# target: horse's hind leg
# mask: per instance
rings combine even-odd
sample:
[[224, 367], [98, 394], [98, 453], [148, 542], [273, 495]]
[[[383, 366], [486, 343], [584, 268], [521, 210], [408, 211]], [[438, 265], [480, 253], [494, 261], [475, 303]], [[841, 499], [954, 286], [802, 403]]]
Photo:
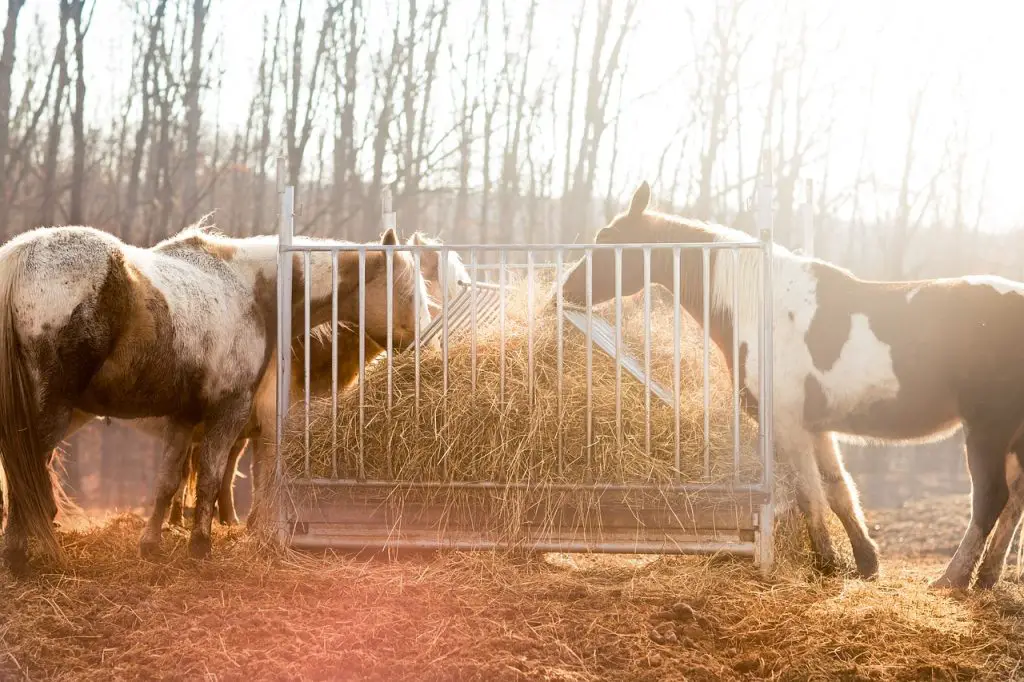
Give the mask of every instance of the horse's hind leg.
[[224, 476], [222, 479], [217, 501], [218, 519], [222, 525], [234, 525], [238, 523], [233, 497], [233, 486], [235, 475], [237, 471], [237, 464], [248, 443], [248, 439], [238, 438], [230, 450]]
[[158, 471], [153, 511], [148, 520], [147, 525], [140, 540], [140, 552], [143, 557], [155, 556], [159, 548], [163, 523], [172, 500], [178, 491], [182, 480], [183, 462], [187, 457], [192, 435], [192, 425], [169, 423], [165, 437], [164, 450]]
[[829, 505], [842, 523], [850, 540], [859, 575], [864, 578], [871, 579], [877, 576], [879, 567], [877, 547], [869, 535], [855, 486], [844, 466], [833, 435], [829, 433], [821, 433], [816, 436], [815, 452]]
[[986, 589], [993, 587], [1001, 578], [1006, 558], [1013, 538], [1024, 512], [1024, 479], [1018, 453], [1014, 452], [1006, 461], [1006, 476], [1010, 491], [1008, 500], [997, 522], [987, 547], [984, 552], [975, 583], [975, 588]]
[[195, 444], [189, 447], [189, 454], [182, 459], [182, 468], [180, 481], [177, 490], [172, 499], [168, 521], [170, 525], [184, 527], [184, 511], [186, 504], [188, 481], [192, 465], [192, 453], [196, 448]]
[[932, 588], [944, 587], [965, 588], [969, 585], [973, 572], [991, 531], [1005, 506], [1009, 495], [1006, 477], [1006, 460], [1011, 438], [1000, 429], [984, 428], [965, 423], [967, 454], [972, 490], [972, 513], [968, 527], [954, 555], [942, 576], [931, 583]]
[[815, 568], [824, 575], [834, 574], [838, 567], [834, 549], [825, 520], [825, 512], [828, 507], [815, 454], [813, 435], [802, 431], [798, 434], [778, 434], [777, 441], [780, 448], [785, 455], [791, 458], [796, 471], [796, 500], [806, 522]]
[[224, 402], [210, 415], [205, 418], [206, 434], [200, 449], [195, 513], [190, 540], [190, 554], [195, 558], [204, 558], [210, 555], [212, 530], [213, 508], [224, 476], [230, 450], [246, 425], [251, 414], [252, 402], [251, 396]]

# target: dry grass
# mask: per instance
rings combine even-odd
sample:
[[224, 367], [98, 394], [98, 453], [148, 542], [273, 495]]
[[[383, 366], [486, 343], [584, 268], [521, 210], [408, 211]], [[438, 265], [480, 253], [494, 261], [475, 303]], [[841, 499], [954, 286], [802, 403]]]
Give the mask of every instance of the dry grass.
[[[616, 376], [614, 360], [596, 348], [592, 354], [593, 435], [587, 441], [587, 351], [584, 334], [565, 322], [562, 372], [558, 366], [558, 333], [553, 307], [544, 309], [538, 292], [532, 336], [532, 380], [526, 284], [518, 281], [509, 292], [503, 354], [500, 324], [481, 326], [476, 337], [475, 387], [473, 337], [467, 330], [451, 334], [446, 369], [440, 350], [423, 350], [417, 381], [414, 353], [405, 352], [394, 357], [389, 408], [387, 363], [381, 358], [366, 369], [364, 429], [360, 430], [359, 393], [356, 386], [339, 396], [336, 434], [330, 397], [314, 399], [310, 406], [309, 458], [307, 462], [305, 412], [301, 403], [293, 408], [285, 437], [285, 461], [292, 476], [335, 477], [355, 478], [360, 471], [359, 452], [366, 478], [405, 481], [486, 481], [540, 483], [622, 482], [664, 484], [680, 481], [726, 481], [734, 475], [733, 392], [727, 369], [718, 351], [711, 350], [710, 473], [705, 475], [702, 336], [698, 325], [685, 318], [680, 379], [680, 466], [676, 468], [675, 411], [652, 395], [648, 452], [644, 385], [623, 370], [621, 381], [621, 441], [616, 426]], [[535, 488], [504, 492], [499, 504], [489, 506], [487, 531], [515, 543], [524, 509], [568, 504], [566, 496]], [[674, 383], [673, 318], [671, 302], [653, 296], [651, 355], [652, 378], [671, 392]], [[624, 301], [623, 337], [627, 352], [643, 363], [644, 351], [642, 296]], [[761, 472], [756, 450], [756, 422], [741, 417], [739, 473], [743, 481], [756, 481]], [[468, 496], [445, 489], [426, 491], [401, 488], [388, 501], [402, 509], [412, 498], [451, 508], [468, 506]], [[574, 497], [570, 503], [586, 509], [596, 502], [584, 495]], [[602, 306], [596, 312], [614, 321], [613, 306]], [[562, 403], [557, 388], [561, 377]]]
[[63, 535], [75, 572], [19, 582], [0, 574], [0, 678], [72, 680], [151, 679], [571, 680], [754, 679], [819, 680], [1006, 679], [1021, 675], [1023, 590], [1006, 583], [990, 594], [958, 595], [927, 590], [925, 582], [941, 568], [939, 562], [913, 564], [888, 558], [879, 582], [812, 578], [807, 570], [781, 571], [766, 580], [748, 563], [709, 559], [560, 555], [514, 561], [488, 554], [450, 554], [370, 561], [347, 557], [319, 557], [262, 551], [242, 531], [217, 531], [214, 558], [205, 564], [186, 559], [186, 535], [176, 530], [164, 538], [168, 557], [159, 564], [136, 559], [135, 544], [142, 527], [142, 519], [126, 514], [93, 531]]

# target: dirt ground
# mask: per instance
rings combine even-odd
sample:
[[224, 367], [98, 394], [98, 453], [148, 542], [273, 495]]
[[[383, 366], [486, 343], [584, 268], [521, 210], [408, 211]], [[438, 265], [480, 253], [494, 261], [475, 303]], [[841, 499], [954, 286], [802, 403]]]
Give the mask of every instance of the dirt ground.
[[185, 532], [165, 532], [166, 555], [159, 563], [137, 559], [136, 543], [143, 521], [127, 513], [92, 531], [64, 536], [72, 567], [63, 573], [42, 568], [38, 577], [18, 582], [0, 573], [0, 679], [110, 680], [135, 679], [286, 680], [526, 680], [933, 679], [1024, 679], [1024, 587], [1007, 581], [988, 593], [931, 592], [926, 587], [958, 540], [967, 518], [966, 498], [954, 496], [868, 514], [883, 551], [883, 577], [873, 584], [850, 578], [818, 579], [802, 566], [787, 564], [765, 580], [746, 562], [706, 558], [556, 556], [517, 559], [475, 554], [425, 555], [395, 561], [273, 553], [260, 549], [239, 529], [218, 532], [213, 560], [199, 564], [187, 558]]

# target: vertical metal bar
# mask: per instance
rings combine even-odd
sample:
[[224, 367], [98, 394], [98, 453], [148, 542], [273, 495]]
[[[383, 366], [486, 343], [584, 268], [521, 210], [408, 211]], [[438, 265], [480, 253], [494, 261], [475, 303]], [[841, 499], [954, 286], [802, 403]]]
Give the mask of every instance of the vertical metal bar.
[[[293, 254], [285, 249], [293, 244], [294, 187], [282, 187], [279, 232], [278, 269], [278, 294], [277, 383], [277, 394], [275, 440], [275, 464], [272, 475], [277, 479], [269, 489], [273, 490], [284, 480], [283, 461], [281, 447], [286, 416], [290, 403], [290, 370], [292, 327], [292, 278]], [[287, 526], [284, 522], [285, 512], [283, 505], [277, 504], [277, 519], [278, 539], [283, 542], [287, 541]], [[284, 158], [279, 156], [277, 174], [279, 182], [285, 177]]]
[[532, 408], [534, 401], [534, 350], [533, 346], [534, 328], [534, 252], [531, 250], [527, 252], [527, 311], [528, 315], [527, 338], [528, 380], [528, 396], [529, 404]]
[[338, 272], [338, 253], [332, 253], [332, 302], [331, 325], [332, 359], [332, 477], [338, 478], [337, 457], [337, 427], [338, 395]]
[[593, 420], [593, 378], [592, 374], [593, 366], [593, 313], [592, 309], [593, 297], [593, 250], [588, 248], [585, 253], [586, 297], [587, 318], [586, 329], [586, 452], [587, 476], [591, 476], [592, 468]]
[[312, 271], [311, 266], [311, 252], [305, 252], [303, 265], [304, 289], [304, 419], [305, 426], [304, 437], [304, 457], [305, 473], [307, 478], [311, 477], [310, 446], [310, 338], [311, 311], [310, 307]]
[[711, 380], [710, 371], [710, 314], [711, 300], [710, 291], [711, 287], [710, 268], [710, 250], [702, 247], [703, 277], [703, 397], [704, 419], [704, 475], [707, 479], [710, 475], [710, 384]]
[[449, 377], [448, 368], [449, 331], [448, 320], [448, 284], [447, 249], [441, 248], [439, 255], [438, 269], [439, 269], [442, 299], [442, 360], [443, 382], [443, 395], [447, 397]]
[[680, 265], [681, 251], [680, 247], [673, 247], [673, 299], [674, 303], [673, 348], [673, 387], [675, 466], [677, 477], [681, 478], [681, 337], [681, 317], [682, 313], [681, 288], [681, 270]]
[[[420, 287], [414, 287], [414, 309], [416, 313], [414, 316], [414, 405], [415, 413], [418, 417], [420, 402], [420, 334], [421, 334], [419, 310], [421, 305], [420, 296]], [[413, 249], [413, 260], [416, 273], [422, 274], [421, 265], [421, 253], [419, 248]]]
[[622, 415], [621, 392], [622, 356], [622, 319], [623, 315], [622, 298], [622, 247], [615, 247], [615, 333], [615, 398], [616, 442], [617, 446], [621, 451], [622, 445]]
[[366, 349], [365, 345], [366, 337], [365, 303], [366, 293], [366, 262], [367, 252], [365, 246], [361, 246], [358, 251], [358, 267], [359, 271], [358, 290], [358, 312], [359, 324], [358, 328], [359, 342], [358, 374], [359, 390], [359, 440], [357, 470], [357, 477], [361, 480], [365, 477], [364, 464], [365, 399], [365, 359]]
[[645, 454], [650, 457], [651, 449], [651, 333], [652, 329], [651, 310], [651, 251], [650, 247], [643, 248], [644, 282], [644, 369], [645, 379], [644, 383], [645, 393]]
[[[475, 394], [477, 379], [477, 359], [478, 321], [477, 317], [478, 303], [478, 299], [477, 276], [475, 274], [470, 284], [471, 290], [471, 325], [472, 329], [471, 348], [471, 390]], [[477, 250], [473, 249], [470, 253], [471, 271], [476, 272], [478, 260], [477, 254]]]
[[766, 573], [771, 570], [774, 558], [774, 447], [773, 424], [773, 375], [774, 369], [773, 336], [774, 319], [773, 304], [773, 242], [772, 189], [770, 152], [767, 152], [763, 172], [763, 183], [758, 192], [759, 206], [758, 220], [763, 250], [762, 277], [761, 335], [759, 371], [760, 375], [759, 418], [762, 445], [761, 452], [763, 459], [763, 486], [769, 497], [768, 503], [762, 505], [758, 520], [759, 545], [758, 550], [758, 562], [762, 571]]
[[560, 248], [556, 253], [556, 293], [556, 332], [557, 338], [556, 373], [558, 421], [557, 449], [558, 469], [560, 474], [564, 469], [564, 458], [563, 453], [564, 435], [562, 427], [563, 421], [563, 340], [563, 294], [561, 286], [563, 278], [563, 253]]
[[392, 410], [393, 378], [393, 290], [394, 252], [389, 250], [385, 252], [386, 266], [386, 345], [387, 397], [387, 409]]
[[505, 390], [505, 376], [506, 364], [505, 360], [506, 346], [506, 287], [507, 275], [506, 271], [507, 257], [506, 251], [503, 247], [499, 252], [499, 270], [498, 274], [499, 286], [500, 332], [499, 364], [500, 368], [499, 403], [504, 408]]
[[805, 202], [802, 207], [803, 237], [803, 251], [808, 256], [813, 256], [815, 248], [815, 235], [813, 215], [813, 180], [809, 179], [806, 182], [806, 193]]
[[734, 481], [738, 483], [740, 478], [740, 392], [741, 388], [739, 380], [741, 370], [739, 363], [740, 334], [746, 320], [741, 319], [739, 304], [740, 261], [740, 250], [733, 248], [732, 253], [733, 281], [732, 302], [733, 331], [732, 338], [732, 368], [733, 390], [733, 457]]

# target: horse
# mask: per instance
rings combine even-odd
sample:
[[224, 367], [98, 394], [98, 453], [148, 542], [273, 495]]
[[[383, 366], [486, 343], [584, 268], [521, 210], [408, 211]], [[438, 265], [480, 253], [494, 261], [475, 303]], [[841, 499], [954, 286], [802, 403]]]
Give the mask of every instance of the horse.
[[[105, 232], [88, 227], [39, 228], [14, 237], [0, 249], [0, 357], [6, 368], [0, 375], [0, 462], [6, 475], [9, 508], [3, 556], [8, 568], [17, 575], [27, 570], [29, 536], [36, 536], [47, 553], [64, 562], [52, 523], [60, 508], [48, 470], [51, 452], [72, 425], [100, 415], [124, 419], [165, 418], [164, 447], [153, 511], [139, 544], [145, 556], [158, 549], [163, 518], [180, 481], [182, 460], [196, 425], [203, 424], [196, 516], [188, 545], [192, 557], [209, 557], [213, 501], [222, 478], [229, 449], [250, 416], [257, 388], [276, 344], [278, 240], [270, 235], [233, 240], [201, 225], [192, 226], [150, 248], [136, 248]], [[301, 256], [295, 253], [292, 289], [295, 316], [303, 312], [305, 287], [309, 284], [311, 321], [318, 325], [331, 317], [332, 261], [337, 263], [340, 307], [351, 315], [359, 278], [358, 255], [352, 251], [312, 253], [308, 273]], [[428, 320], [425, 284], [407, 253], [394, 257], [396, 301], [393, 334], [397, 346], [413, 342], [415, 322]], [[375, 329], [384, 329], [385, 253], [368, 251], [365, 258], [367, 315]], [[343, 243], [297, 237], [296, 244], [339, 245]], [[381, 239], [384, 245], [397, 245], [397, 235], [389, 229]], [[413, 306], [417, 291], [421, 306]]]
[[[276, 400], [276, 392], [271, 382], [265, 388], [267, 400], [262, 403], [265, 409], [261, 414], [254, 411], [249, 423], [230, 451], [228, 463], [217, 500], [218, 520], [225, 525], [237, 523], [233, 497], [233, 485], [238, 460], [250, 441], [254, 447], [252, 472], [273, 456], [276, 430], [276, 419], [271, 400]], [[460, 287], [470, 283], [470, 276], [459, 254], [454, 251], [447, 251], [446, 277], [442, 278], [440, 263], [442, 251], [435, 249], [424, 249], [419, 252], [420, 271], [427, 287], [429, 312], [432, 318], [441, 313], [444, 287], [446, 286], [449, 300], [456, 296]], [[310, 398], [331, 396], [333, 357], [330, 322], [310, 330]], [[339, 316], [337, 331], [337, 388], [339, 392], [348, 388], [357, 381], [360, 366], [359, 353], [358, 317], [347, 319]], [[294, 406], [304, 399], [304, 333], [293, 342], [290, 392]], [[186, 500], [186, 487], [184, 484], [174, 499], [169, 520], [171, 524], [181, 524]], [[406, 241], [409, 246], [443, 246], [441, 240], [416, 231]], [[384, 353], [384, 346], [367, 337], [364, 344], [364, 361], [368, 364]], [[193, 458], [198, 451], [194, 440], [190, 456], [186, 461], [185, 477], [193, 488], [196, 469]], [[259, 508], [258, 489], [253, 485], [253, 508]], [[257, 515], [253, 514], [251, 525], [257, 524]], [[274, 371], [272, 365], [265, 371], [272, 375]], [[147, 425], [146, 430], [152, 432], [153, 428]]]
[[[826, 503], [841, 520], [852, 546], [858, 574], [868, 580], [879, 575], [878, 551], [866, 528], [856, 489], [844, 466], [836, 442], [838, 435], [867, 441], [920, 442], [943, 438], [963, 427], [972, 486], [971, 521], [952, 559], [932, 587], [967, 587], [994, 524], [1011, 537], [1024, 501], [1008, 506], [1007, 472], [1024, 458], [1024, 327], [1024, 284], [997, 277], [979, 276], [912, 281], [868, 281], [826, 261], [796, 254], [773, 244], [774, 408], [772, 416], [776, 448], [796, 469], [796, 501], [805, 521], [817, 570], [830, 574], [839, 568], [824, 518]], [[752, 416], [757, 414], [759, 380], [757, 323], [763, 252], [744, 248], [735, 262], [731, 254], [710, 251], [710, 338], [722, 350], [730, 373], [738, 373], [744, 409]], [[598, 244], [752, 242], [753, 237], [730, 228], [649, 211], [650, 187], [645, 181], [635, 192], [628, 207], [595, 235]], [[682, 249], [683, 306], [697, 321], [703, 320], [703, 258], [700, 250]], [[594, 250], [592, 300], [595, 305], [615, 297], [614, 251]], [[622, 251], [622, 295], [631, 295], [643, 289], [643, 260], [638, 248]], [[581, 260], [560, 283], [565, 302], [586, 305], [586, 270]], [[673, 288], [672, 252], [656, 248], [651, 257], [651, 282]], [[739, 364], [734, 367], [731, 352], [734, 336], [738, 336]], [[737, 310], [732, 305], [733, 286], [739, 286]], [[989, 561], [1001, 571], [1002, 555]]]

